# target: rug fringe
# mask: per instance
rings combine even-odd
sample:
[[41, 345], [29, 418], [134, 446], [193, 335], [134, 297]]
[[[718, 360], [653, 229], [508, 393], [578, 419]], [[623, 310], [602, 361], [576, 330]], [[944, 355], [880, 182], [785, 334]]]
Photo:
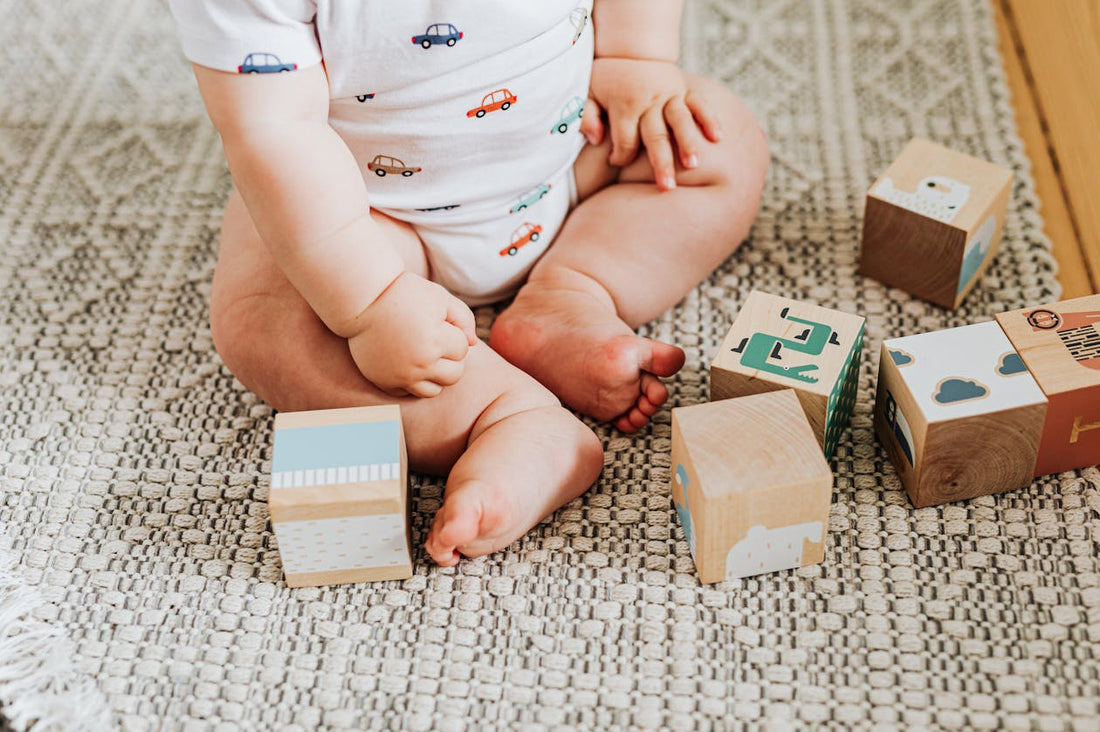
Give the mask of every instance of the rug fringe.
[[[15, 730], [33, 732], [52, 730], [103, 730], [112, 728], [110, 711], [99, 689], [73, 667], [71, 643], [60, 630], [35, 619], [32, 612], [44, 602], [39, 593], [25, 584], [10, 553], [0, 548], [0, 713]], [[0, 530], [0, 547], [6, 543]]]

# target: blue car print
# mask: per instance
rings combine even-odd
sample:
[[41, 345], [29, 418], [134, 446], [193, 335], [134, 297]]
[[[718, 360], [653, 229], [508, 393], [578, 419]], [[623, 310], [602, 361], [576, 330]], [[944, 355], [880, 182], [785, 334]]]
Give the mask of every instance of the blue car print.
[[449, 23], [439, 23], [428, 26], [424, 34], [413, 36], [411, 40], [413, 44], [417, 44], [428, 50], [434, 44], [444, 44], [449, 47], [453, 47], [463, 36], [462, 32], [458, 31], [454, 25]]
[[530, 205], [536, 203], [551, 190], [551, 184], [541, 184], [521, 196], [513, 207], [509, 211], [510, 214], [526, 209]]
[[237, 67], [239, 73], [275, 73], [293, 71], [298, 68], [297, 63], [283, 63], [275, 54], [258, 52], [248, 54], [241, 65]]
[[563, 107], [560, 119], [551, 130], [551, 134], [558, 133], [566, 133], [572, 123], [581, 119], [584, 108], [584, 102], [579, 96], [575, 96]]

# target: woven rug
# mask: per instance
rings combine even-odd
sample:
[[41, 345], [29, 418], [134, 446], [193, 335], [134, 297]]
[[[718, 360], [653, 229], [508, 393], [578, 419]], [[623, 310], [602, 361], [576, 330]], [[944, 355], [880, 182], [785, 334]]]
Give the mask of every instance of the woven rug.
[[[684, 53], [687, 66], [722, 79], [747, 99], [769, 131], [774, 158], [761, 215], [742, 250], [645, 332], [685, 347], [688, 365], [671, 383], [671, 407], [706, 400], [708, 362], [751, 287], [867, 316], [867, 337], [856, 415], [834, 458], [836, 486], [823, 565], [701, 587], [669, 499], [670, 413], [662, 408], [651, 429], [630, 438], [600, 425], [607, 465], [597, 485], [503, 552], [443, 571], [420, 552], [410, 581], [290, 591], [266, 517], [273, 412], [234, 380], [215, 355], [206, 320], [220, 212], [231, 183], [163, 4], [140, 0], [0, 1], [0, 58], [4, 74], [0, 119], [0, 698], [15, 728], [188, 728], [572, 728], [717, 729], [741, 726], [1100, 729], [1100, 472], [1095, 468], [1045, 478], [1010, 494], [914, 511], [870, 426], [881, 339], [986, 320], [999, 311], [1058, 298], [1057, 286], [986, 3], [895, 0], [687, 0]], [[860, 277], [856, 270], [864, 191], [912, 135], [922, 135], [1017, 170], [1002, 253], [962, 308], [949, 313]], [[441, 480], [414, 479], [414, 541], [421, 542], [441, 497]]]

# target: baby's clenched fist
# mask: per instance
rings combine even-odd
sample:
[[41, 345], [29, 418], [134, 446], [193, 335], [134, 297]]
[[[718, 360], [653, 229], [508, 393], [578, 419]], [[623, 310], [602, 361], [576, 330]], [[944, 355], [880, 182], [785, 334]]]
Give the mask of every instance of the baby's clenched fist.
[[469, 307], [438, 284], [408, 272], [400, 274], [363, 314], [359, 332], [348, 340], [351, 355], [363, 376], [387, 393], [396, 396], [408, 394], [419, 397], [437, 396], [444, 387], [456, 383], [463, 374], [465, 357], [469, 348], [477, 343], [474, 317]]

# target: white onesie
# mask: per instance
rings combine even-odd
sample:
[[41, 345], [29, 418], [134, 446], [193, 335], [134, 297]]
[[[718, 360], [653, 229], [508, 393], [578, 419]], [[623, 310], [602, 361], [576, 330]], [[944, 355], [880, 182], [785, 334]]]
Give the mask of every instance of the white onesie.
[[171, 0], [186, 56], [195, 64], [236, 73], [288, 73], [324, 61], [331, 92], [329, 120], [359, 162], [373, 208], [414, 226], [425, 245], [434, 279], [473, 306], [512, 295], [554, 238], [577, 196], [571, 168], [585, 140], [578, 132], [594, 51], [590, 0]]

